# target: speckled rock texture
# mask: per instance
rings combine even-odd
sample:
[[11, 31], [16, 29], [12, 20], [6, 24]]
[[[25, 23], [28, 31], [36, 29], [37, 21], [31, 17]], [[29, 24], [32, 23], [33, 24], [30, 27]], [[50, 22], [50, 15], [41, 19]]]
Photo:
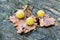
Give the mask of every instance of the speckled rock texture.
[[[41, 28], [37, 27], [36, 29], [38, 30], [34, 30], [26, 34], [17, 34], [17, 31], [13, 25], [8, 19], [10, 16], [14, 14], [17, 10], [17, 9], [21, 9], [22, 7], [23, 6], [27, 4], [28, 4], [32, 7], [35, 6], [33, 7], [35, 8], [31, 9], [35, 16], [36, 14], [36, 12], [40, 9], [46, 10], [44, 11], [52, 17], [55, 18], [59, 18], [57, 15], [59, 14], [56, 15], [53, 13], [54, 12], [43, 8], [44, 5], [46, 5], [54, 9], [54, 10], [58, 10], [56, 11], [60, 12], [60, 1], [58, 0], [0, 0], [0, 40], [60, 40], [60, 25], [54, 26], [47, 28]], [[57, 24], [58, 24], [58, 23], [57, 22]]]

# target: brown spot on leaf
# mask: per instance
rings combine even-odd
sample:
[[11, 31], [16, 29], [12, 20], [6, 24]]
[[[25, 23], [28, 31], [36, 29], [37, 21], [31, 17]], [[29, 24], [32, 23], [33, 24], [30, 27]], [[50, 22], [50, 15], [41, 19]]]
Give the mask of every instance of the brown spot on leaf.
[[19, 21], [14, 15], [12, 16], [10, 16], [9, 19], [11, 22], [15, 23]]

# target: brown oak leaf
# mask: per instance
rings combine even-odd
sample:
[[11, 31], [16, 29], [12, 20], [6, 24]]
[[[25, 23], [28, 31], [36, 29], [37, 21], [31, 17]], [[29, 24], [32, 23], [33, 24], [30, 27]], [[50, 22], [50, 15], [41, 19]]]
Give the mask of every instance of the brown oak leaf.
[[[23, 8], [25, 9], [23, 9], [25, 13], [26, 14], [24, 19], [20, 19], [16, 18], [16, 16], [15, 15], [11, 16], [9, 17], [11, 18], [9, 18], [11, 22], [12, 22], [15, 27], [16, 25], [17, 33], [22, 33], [22, 32], [26, 33], [30, 31], [35, 29], [37, 25], [36, 20], [36, 18], [32, 13], [30, 9], [29, 5], [25, 5], [27, 6]], [[26, 18], [29, 17], [30, 17], [30, 16], [34, 18], [35, 22], [32, 26], [28, 26], [26, 23]]]
[[41, 27], [46, 26], [47, 27], [51, 25], [54, 25], [56, 21], [54, 18], [49, 17], [49, 15], [47, 13], [44, 17], [39, 19], [40, 25]]
[[[10, 20], [13, 24], [15, 27], [16, 25], [17, 33], [22, 33], [22, 32], [26, 33], [30, 31], [35, 29], [37, 25], [37, 23], [33, 23], [35, 24], [31, 26], [29, 26], [26, 24], [26, 20], [24, 19], [18, 19], [14, 16], [10, 16]], [[33, 18], [35, 17], [33, 16], [32, 16]]]

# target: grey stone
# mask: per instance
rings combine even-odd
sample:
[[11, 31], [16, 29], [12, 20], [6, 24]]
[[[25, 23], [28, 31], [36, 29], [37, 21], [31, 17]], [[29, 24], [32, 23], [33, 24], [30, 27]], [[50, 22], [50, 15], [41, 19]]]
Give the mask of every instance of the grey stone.
[[46, 10], [44, 11], [52, 17], [54, 18], [58, 17], [57, 18], [59, 17], [55, 15], [51, 12], [42, 8], [43, 5], [46, 5], [55, 9], [56, 11], [57, 9], [60, 13], [60, 7], [59, 9], [60, 5], [60, 2], [56, 0], [28, 0], [30, 1], [26, 0], [0, 0], [0, 40], [60, 40], [60, 26], [54, 26], [47, 28], [41, 28], [37, 27], [36, 29], [38, 30], [34, 30], [26, 34], [17, 34], [17, 32], [15, 31], [17, 31], [13, 25], [10, 21], [8, 21], [9, 16], [13, 15], [16, 10], [17, 9], [21, 9], [23, 5], [29, 4], [31, 7], [35, 6], [34, 7], [32, 11], [35, 16], [37, 12], [37, 11], [41, 9]]

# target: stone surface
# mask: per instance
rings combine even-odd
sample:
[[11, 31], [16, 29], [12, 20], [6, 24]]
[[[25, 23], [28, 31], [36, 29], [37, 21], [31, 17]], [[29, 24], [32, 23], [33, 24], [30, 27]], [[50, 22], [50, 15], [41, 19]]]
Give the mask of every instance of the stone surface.
[[[36, 15], [37, 10], [42, 9], [44, 8], [41, 7], [44, 5], [48, 5], [48, 6], [53, 8], [54, 9], [59, 11], [60, 13], [60, 1], [56, 0], [17, 0], [19, 1], [15, 0], [0, 0], [0, 40], [60, 40], [60, 25], [58, 26], [59, 25], [48, 28], [41, 28], [37, 27], [37, 30], [29, 32], [30, 33], [24, 34], [17, 34], [17, 31], [11, 22], [8, 21], [9, 16], [12, 16], [10, 15], [15, 14], [13, 13], [17, 11], [15, 10], [22, 8], [22, 6], [26, 4], [30, 4], [32, 8], [32, 6], [34, 6], [33, 10], [31, 9], [34, 14]], [[55, 18], [59, 16], [54, 15], [53, 12], [43, 9], [46, 11], [46, 14], [47, 12], [50, 16]]]

